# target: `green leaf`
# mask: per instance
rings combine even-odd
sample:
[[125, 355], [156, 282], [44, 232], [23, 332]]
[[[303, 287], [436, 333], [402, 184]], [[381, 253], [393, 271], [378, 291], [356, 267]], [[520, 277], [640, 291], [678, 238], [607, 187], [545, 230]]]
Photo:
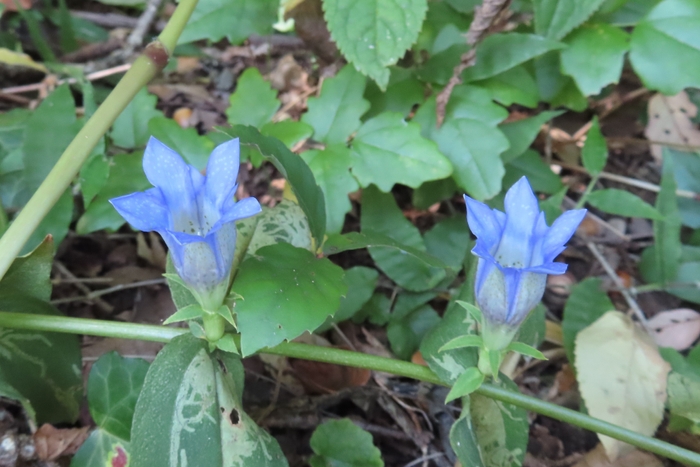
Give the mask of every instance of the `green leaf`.
[[213, 141], [205, 136], [200, 136], [195, 128], [181, 128], [179, 124], [172, 119], [161, 117], [154, 117], [148, 123], [148, 131], [153, 136], [182, 156], [186, 162], [201, 171], [205, 169], [210, 155], [215, 146]]
[[458, 186], [464, 190], [475, 199], [482, 200], [489, 199], [501, 191], [501, 183], [505, 170], [499, 155], [509, 148], [508, 140], [499, 129], [487, 125], [477, 120], [461, 118], [447, 120], [435, 134], [435, 139], [441, 152], [446, 155], [452, 163], [454, 168], [453, 176]]
[[338, 323], [351, 318], [368, 302], [372, 296], [377, 284], [379, 275], [375, 269], [362, 266], [355, 266], [345, 270], [344, 281], [347, 286], [347, 292], [345, 296], [341, 298], [339, 308], [332, 317], [327, 318], [326, 322], [316, 330], [318, 332], [323, 332], [331, 328], [334, 323]]
[[360, 117], [370, 108], [370, 103], [362, 97], [365, 91], [366, 78], [355, 70], [351, 65], [347, 65], [334, 77], [323, 81], [320, 97], [312, 97], [308, 99], [308, 110], [302, 117], [302, 122], [309, 124], [314, 130], [314, 139], [328, 144], [339, 143], [345, 143], [350, 135], [357, 131], [361, 124]]
[[[174, 314], [173, 314], [166, 319], [163, 323], [163, 325], [166, 325], [178, 322], [188, 321], [194, 319], [200, 318], [204, 315], [204, 311], [200, 304], [191, 304], [178, 309]], [[183, 303], [179, 300], [173, 299], [176, 304]], [[184, 283], [177, 285], [184, 286]], [[173, 292], [171, 285], [171, 293]]]
[[569, 362], [574, 363], [574, 345], [577, 334], [582, 330], [590, 325], [607, 312], [616, 309], [608, 297], [606, 293], [602, 288], [602, 281], [597, 278], [587, 278], [573, 287], [570, 295], [566, 303], [563, 314], [562, 330], [564, 345]]
[[347, 287], [343, 280], [343, 270], [326, 259], [319, 259], [311, 252], [282, 243], [261, 248], [252, 256], [242, 263], [231, 290], [243, 297], [235, 302], [235, 311], [238, 316], [238, 328], [241, 334], [241, 351], [244, 356], [250, 355], [261, 348], [274, 346], [285, 340], [292, 340], [306, 331], [312, 331], [322, 324], [326, 318], [338, 310], [341, 296], [346, 293]]
[[16, 258], [0, 282], [0, 296], [11, 294], [22, 294], [45, 301], [50, 300], [52, 289], [51, 276], [54, 254], [54, 243], [52, 237], [46, 237], [43, 242], [27, 255]]
[[[509, 404], [501, 403], [478, 394], [471, 394], [468, 408], [474, 433], [479, 447], [478, 452], [485, 467], [522, 465], [527, 449], [529, 429], [527, 413], [524, 409]], [[516, 392], [520, 389], [505, 376], [501, 375], [498, 382], [494, 383], [508, 390]], [[451, 437], [451, 443], [458, 441]], [[467, 459], [462, 459], [463, 463]]]
[[[252, 255], [262, 247], [279, 243], [287, 243], [299, 248], [313, 251], [311, 234], [308, 221], [302, 209], [295, 202], [284, 200], [272, 208], [264, 208], [262, 213], [245, 221], [237, 223], [238, 231], [241, 235], [238, 241], [245, 250], [247, 255]], [[246, 230], [254, 227], [252, 237]]]
[[[400, 244], [414, 248], [421, 251], [425, 251], [426, 247], [417, 228], [406, 219], [396, 204], [391, 194], [382, 193], [373, 185], [363, 191], [363, 198], [361, 214], [361, 227], [364, 231], [369, 229], [388, 236]], [[424, 291], [434, 287], [446, 277], [445, 269], [432, 267], [414, 256], [410, 256], [395, 248], [374, 246], [369, 248], [369, 252], [379, 268], [388, 276], [399, 285], [411, 291]]]
[[129, 453], [130, 443], [114, 436], [103, 430], [98, 428], [93, 431], [85, 442], [80, 447], [71, 460], [70, 467], [109, 467], [128, 466], [131, 458]]
[[151, 186], [145, 176], [142, 166], [143, 152], [136, 152], [129, 154], [122, 154], [114, 156], [109, 159], [111, 164], [109, 177], [107, 182], [78, 221], [76, 228], [77, 234], [86, 234], [98, 230], [105, 229], [116, 230], [126, 222], [108, 201], [112, 198], [144, 190]]
[[523, 355], [532, 357], [539, 360], [547, 360], [543, 353], [533, 347], [521, 342], [512, 342], [507, 348], [507, 350], [519, 353]]
[[[14, 150], [22, 147], [24, 139], [24, 134], [28, 118], [37, 112], [41, 106], [32, 113], [28, 109], [16, 108], [7, 112], [0, 114], [0, 161], [8, 153]], [[66, 105], [69, 107], [71, 103], [67, 102]]]
[[589, 172], [593, 176], [599, 175], [603, 170], [606, 164], [608, 156], [608, 151], [606, 141], [601, 132], [598, 118], [594, 117], [592, 124], [588, 132], [581, 154], [582, 162], [584, 166]]
[[382, 191], [389, 192], [396, 183], [416, 188], [426, 181], [441, 179], [451, 174], [452, 168], [449, 160], [440, 153], [434, 143], [421, 137], [419, 126], [412, 122], [406, 122], [399, 113], [386, 112], [364, 123], [357, 133], [351, 147], [353, 158], [352, 172], [364, 188], [374, 183]]
[[23, 176], [23, 190], [19, 204], [23, 205], [43, 181], [59, 158], [77, 133], [81, 125], [76, 118], [75, 104], [68, 85], [62, 85], [52, 92], [39, 106], [26, 121], [22, 150], [24, 167]]
[[[81, 353], [79, 341], [76, 335], [17, 330], [4, 328], [0, 330], [0, 360], [5, 381], [30, 401], [36, 412], [36, 416], [38, 424], [49, 423], [74, 422], [79, 414], [79, 407], [82, 397]], [[59, 316], [60, 312], [48, 303], [29, 296], [24, 296], [7, 291], [0, 295], [0, 311]]]
[[30, 401], [10, 384], [7, 381], [2, 369], [0, 369], [0, 397], [15, 401], [23, 408], [27, 416], [31, 421], [32, 423], [36, 424], [36, 414]]
[[473, 85], [488, 90], [492, 95], [494, 100], [506, 106], [509, 106], [515, 103], [530, 108], [536, 108], [539, 100], [539, 92], [536, 82], [530, 72], [523, 66], [517, 66], [506, 71], [486, 79], [471, 83]]
[[416, 74], [418, 78], [424, 81], [441, 85], [446, 85], [451, 78], [454, 67], [459, 64], [463, 54], [469, 50], [469, 46], [465, 44], [455, 44], [440, 52], [433, 55], [416, 70]]
[[396, 67], [392, 67], [388, 86], [385, 92], [380, 89], [373, 80], [369, 82], [365, 91], [364, 96], [371, 104], [369, 111], [364, 115], [365, 119], [371, 118], [378, 115], [383, 112], [396, 112], [401, 113], [405, 118], [409, 115], [414, 105], [419, 104], [425, 99], [424, 85], [416, 78], [411, 70], [404, 68]]
[[[419, 347], [421, 341], [426, 334], [441, 321], [440, 317], [434, 309], [429, 305], [423, 305], [409, 312], [403, 316], [397, 316], [398, 302], [394, 308], [387, 330], [387, 337], [391, 346], [392, 352], [399, 358], [408, 361]], [[434, 293], [429, 295], [433, 297]]]
[[700, 6], [696, 0], [665, 0], [657, 5], [633, 30], [630, 47], [630, 60], [633, 67], [647, 88], [659, 91], [667, 95], [675, 95], [687, 87], [700, 87], [700, 44], [697, 40], [697, 31], [700, 27]]
[[627, 191], [616, 189], [603, 189], [592, 192], [587, 198], [587, 202], [593, 206], [605, 212], [612, 214], [628, 217], [634, 217], [647, 218], [657, 220], [663, 220], [663, 216], [654, 207], [647, 203], [637, 196]]
[[234, 126], [238, 124], [254, 126], [259, 129], [271, 120], [280, 106], [276, 90], [272, 89], [270, 83], [263, 78], [259, 70], [254, 67], [249, 67], [239, 76], [235, 91], [230, 97], [230, 105], [226, 111], [229, 123]]
[[571, 77], [562, 74], [560, 68], [560, 62], [559, 53], [555, 52], [549, 52], [535, 59], [534, 63], [535, 69], [535, 75], [541, 100], [550, 103], [552, 107], [557, 107], [564, 106], [580, 113], [588, 107], [588, 101], [581, 93]]
[[551, 226], [554, 221], [562, 214], [561, 204], [568, 191], [569, 186], [564, 186], [561, 190], [539, 203], [540, 210], [545, 213], [546, 223]]
[[503, 187], [510, 187], [523, 176], [527, 176], [529, 183], [534, 191], [550, 194], [555, 193], [562, 189], [563, 185], [560, 177], [551, 170], [550, 166], [545, 163], [539, 153], [528, 148], [525, 153], [513, 160], [505, 166], [506, 172], [503, 179]]
[[[674, 169], [674, 174], [678, 189], [694, 192], [700, 191], [700, 157], [696, 154], [683, 152], [669, 148], [665, 148], [667, 157], [671, 156]], [[692, 228], [696, 229], [700, 228], [700, 201], [693, 199], [677, 197], [679, 211], [683, 224]]]
[[[476, 81], [494, 76], [506, 71], [547, 52], [566, 47], [562, 43], [532, 34], [526, 34], [514, 33], [500, 33], [487, 36], [477, 47], [475, 65], [467, 68], [462, 75], [464, 82]], [[502, 53], [505, 49], [509, 53]]]
[[[457, 119], [466, 119], [477, 120], [491, 127], [495, 127], [508, 117], [508, 110], [493, 102], [493, 97], [490, 92], [484, 89], [470, 85], [455, 86], [445, 110], [446, 120]], [[425, 102], [417, 111], [412, 121], [420, 124], [423, 137], [434, 139], [434, 134], [437, 130], [436, 121], [436, 100], [433, 96]]]
[[346, 251], [366, 248], [371, 247], [384, 247], [396, 249], [399, 253], [412, 256], [430, 266], [437, 268], [445, 268], [448, 266], [439, 259], [429, 254], [418, 248], [402, 244], [387, 235], [371, 230], [360, 233], [358, 232], [350, 232], [346, 234], [331, 234], [324, 244], [323, 249], [324, 255], [328, 256]]
[[241, 145], [256, 149], [266, 161], [271, 162], [290, 184], [299, 205], [307, 216], [311, 231], [316, 241], [316, 245], [321, 245], [324, 237], [326, 221], [324, 194], [314, 178], [313, 173], [306, 163], [297, 154], [293, 153], [279, 140], [261, 135], [257, 130], [249, 126], [237, 125], [231, 128], [222, 129], [222, 131], [232, 137], [239, 137]]
[[273, 467], [289, 466], [277, 442], [244, 412], [241, 401], [244, 378], [244, 371], [239, 358], [229, 353], [215, 351], [212, 355], [207, 352], [207, 342], [187, 334], [175, 338], [161, 350], [148, 371], [141, 394], [136, 405], [132, 430], [131, 467], [179, 467], [185, 465], [220, 466]]
[[[477, 321], [464, 310], [457, 302], [453, 301], [449, 305], [440, 323], [429, 332], [423, 339], [420, 346], [421, 354], [431, 370], [435, 372], [444, 383], [452, 384], [468, 368], [477, 365], [477, 351], [473, 348], [462, 348], [442, 352], [438, 350], [451, 340], [459, 336], [476, 334]], [[466, 279], [459, 291], [458, 300], [469, 301], [474, 301], [474, 281], [477, 261], [471, 261]]]
[[347, 60], [353, 64], [359, 71], [375, 80], [382, 90], [386, 90], [390, 73], [387, 67], [396, 63], [416, 40], [427, 11], [427, 0], [360, 0], [353, 2], [347, 2], [340, 0], [324, 0], [323, 5], [327, 24], [332, 37]]
[[629, 48], [629, 35], [620, 29], [604, 23], [584, 24], [569, 35], [563, 42], [569, 46], [561, 52], [561, 69], [564, 74], [571, 76], [583, 94], [587, 96], [599, 94], [606, 85], [618, 82], [623, 68], [624, 56]]
[[115, 352], [111, 352], [101, 356], [92, 367], [87, 384], [89, 409], [93, 419], [98, 426], [107, 432], [125, 441], [129, 441], [135, 405], [142, 388], [149, 366], [147, 361], [136, 358], [124, 358]]
[[83, 200], [84, 208], [87, 209], [95, 197], [102, 189], [107, 182], [109, 176], [110, 166], [108, 158], [98, 153], [97, 155], [91, 156], [85, 164], [81, 168], [79, 177], [80, 189], [83, 196]]
[[500, 124], [499, 128], [509, 141], [509, 148], [501, 154], [501, 158], [504, 163], [508, 163], [523, 154], [530, 146], [538, 135], [543, 124], [564, 113], [563, 111], [543, 111], [537, 115], [519, 120]]
[[700, 382], [688, 378], [678, 373], [673, 372], [668, 375], [668, 404], [671, 414], [670, 429], [675, 425], [679, 425], [681, 421], [688, 421], [683, 425], [690, 426], [697, 426], [700, 422]]
[[241, 43], [252, 34], [265, 35], [273, 32], [273, 24], [277, 21], [279, 2], [275, 0], [238, 0], [234, 1], [224, 0], [209, 0], [205, 2], [198, 3], [178, 41], [178, 45], [203, 39], [207, 39], [217, 42], [226, 36], [233, 45]]
[[51, 235], [56, 244], [60, 244], [66, 236], [69, 230], [69, 226], [72, 220], [74, 204], [73, 201], [72, 191], [69, 187], [58, 200], [48, 213], [32, 233], [24, 246], [20, 252], [23, 255], [27, 254], [38, 246], [45, 239], [47, 235]]
[[155, 117], [163, 117], [162, 112], [156, 109], [157, 97], [148, 93], [144, 86], [135, 96], [114, 122], [110, 135], [114, 144], [122, 148], [130, 149], [145, 146], [150, 136], [148, 125], [149, 121]]
[[312, 467], [383, 467], [384, 463], [381, 458], [381, 452], [373, 443], [372, 435], [347, 419], [331, 420], [320, 425], [315, 429], [310, 441], [311, 447], [315, 454], [309, 462]]
[[271, 122], [264, 124], [260, 130], [261, 134], [275, 138], [283, 142], [287, 147], [291, 149], [300, 142], [310, 138], [313, 134], [313, 128], [309, 125], [301, 121], [285, 120], [278, 122]]
[[444, 200], [451, 198], [458, 190], [453, 178], [450, 177], [445, 179], [426, 182], [416, 189], [413, 190], [412, 201], [413, 206], [417, 209], [426, 210], [436, 203], [440, 203]]
[[483, 323], [483, 314], [481, 310], [476, 306], [466, 301], [462, 300], [457, 300], [455, 303], [467, 311], [468, 315], [477, 323]]
[[469, 406], [471, 402], [471, 397], [464, 397], [462, 400], [462, 412], [460, 416], [450, 429], [449, 439], [451, 445], [461, 464], [473, 467], [485, 467], [480, 452], [480, 448], [476, 436], [469, 411]]
[[424, 234], [424, 240], [426, 247], [428, 253], [442, 261], [454, 271], [459, 271], [461, 268], [468, 250], [470, 234], [464, 215], [459, 215], [446, 218], [440, 221], [432, 228]]
[[340, 232], [345, 222], [345, 214], [350, 211], [352, 206], [348, 194], [359, 189], [359, 184], [350, 172], [349, 168], [353, 161], [350, 150], [342, 144], [328, 145], [324, 150], [314, 150], [304, 151], [301, 156], [311, 169], [324, 194], [326, 202], [326, 232], [331, 233]]
[[449, 341], [439, 349], [439, 352], [443, 352], [447, 350], [463, 348], [468, 347], [483, 347], [483, 339], [480, 335], [471, 335], [459, 336]]
[[469, 367], [465, 372], [460, 375], [454, 383], [445, 400], [446, 404], [460, 397], [468, 395], [472, 393], [481, 386], [485, 378], [484, 374], [476, 367]]
[[681, 228], [681, 223], [677, 200], [675, 193], [677, 188], [674, 177], [672, 158], [665, 153], [663, 161], [663, 170], [659, 193], [656, 200], [656, 208], [664, 218], [653, 222], [655, 244], [651, 247], [653, 254], [651, 262], [654, 271], [653, 278], [648, 268], [640, 266], [643, 277], [649, 282], [655, 282], [668, 283], [676, 280], [681, 259], [681, 242], [680, 238]]
[[541, 302], [533, 309], [525, 320], [521, 325], [516, 336], [515, 340], [536, 348], [544, 341], [546, 332], [546, 316], [547, 310]]
[[534, 0], [535, 18], [534, 16], [536, 33], [550, 39], [560, 40], [578, 26], [585, 22], [603, 4], [604, 0], [579, 0], [575, 1], [563, 0]]

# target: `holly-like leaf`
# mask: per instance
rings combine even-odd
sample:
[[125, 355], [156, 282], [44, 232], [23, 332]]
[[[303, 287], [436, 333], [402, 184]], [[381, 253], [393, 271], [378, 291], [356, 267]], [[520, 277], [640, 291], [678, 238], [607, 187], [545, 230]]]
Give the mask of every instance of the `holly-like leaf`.
[[345, 215], [352, 207], [348, 194], [359, 189], [359, 184], [350, 172], [350, 167], [353, 161], [352, 155], [347, 147], [343, 144], [329, 145], [323, 150], [314, 150], [304, 151], [301, 155], [311, 169], [325, 196], [326, 206], [326, 231], [330, 233], [340, 232], [345, 222]]
[[327, 467], [331, 466], [354, 467], [384, 467], [379, 449], [373, 443], [372, 435], [356, 425], [348, 419], [340, 419], [328, 421], [318, 426], [311, 437], [310, 444], [315, 454], [309, 461], [312, 467]]
[[375, 80], [382, 90], [386, 90], [390, 73], [387, 67], [396, 63], [416, 40], [427, 10], [427, 0], [359, 0], [352, 2], [340, 0], [324, 0], [323, 4], [327, 23], [333, 39], [343, 54], [359, 71]]
[[586, 24], [575, 30], [563, 41], [568, 47], [561, 51], [561, 65], [563, 73], [572, 77], [583, 94], [587, 96], [599, 94], [606, 85], [618, 82], [621, 74], [624, 61], [624, 56], [629, 48], [629, 36], [622, 29], [603, 23]]
[[231, 290], [242, 297], [236, 301], [234, 311], [238, 317], [238, 328], [241, 334], [241, 352], [245, 357], [262, 348], [274, 346], [285, 340], [293, 340], [305, 331], [313, 331], [338, 309], [341, 296], [346, 293], [347, 287], [343, 279], [343, 270], [326, 259], [319, 259], [311, 252], [283, 243], [262, 247], [252, 256], [242, 263]]
[[535, 27], [536, 33], [550, 39], [559, 40], [563, 38], [574, 29], [583, 23], [601, 7], [605, 0], [580, 0], [576, 1], [560, 0], [534, 0], [535, 18]]
[[182, 156], [186, 162], [201, 171], [205, 169], [210, 155], [215, 146], [213, 141], [205, 136], [200, 136], [195, 128], [181, 128], [179, 124], [172, 119], [161, 117], [154, 117], [148, 123], [148, 129], [152, 136], [153, 136]]
[[663, 220], [663, 217], [658, 210], [637, 196], [627, 191], [612, 188], [593, 191], [587, 198], [587, 202], [593, 206], [605, 212], [612, 214], [629, 217], [635, 217], [659, 220]]
[[602, 172], [606, 164], [608, 156], [608, 151], [606, 141], [602, 134], [598, 118], [594, 117], [592, 124], [588, 132], [581, 154], [582, 163], [591, 175], [597, 175]]
[[[498, 33], [486, 37], [477, 47], [475, 65], [466, 69], [462, 76], [465, 83], [491, 77], [506, 71], [547, 52], [566, 47], [561, 43], [533, 34], [511, 33]], [[507, 54], [501, 51], [508, 50]]]
[[[5, 328], [0, 330], [0, 359], [5, 382], [29, 400], [36, 413], [38, 424], [49, 423], [74, 422], [77, 418], [82, 397], [81, 352], [77, 336], [67, 334], [17, 330]], [[60, 312], [50, 304], [33, 297], [5, 291], [0, 297], [0, 310], [21, 313], [60, 316]]]
[[115, 352], [110, 352], [100, 357], [92, 367], [88, 381], [88, 402], [91, 414], [97, 425], [108, 433], [126, 441], [130, 441], [131, 428], [135, 405], [142, 388], [149, 366], [147, 361], [136, 358], [124, 358]]
[[271, 162], [282, 174], [290, 184], [297, 201], [307, 217], [311, 231], [316, 241], [316, 245], [321, 245], [324, 237], [326, 222], [325, 202], [323, 192], [316, 182], [312, 171], [300, 156], [292, 152], [281, 142], [275, 138], [263, 136], [254, 127], [237, 125], [232, 128], [221, 129], [222, 131], [232, 137], [239, 137], [241, 145], [259, 151], [264, 160]]
[[209, 354], [207, 341], [185, 334], [174, 339], [161, 350], [149, 369], [135, 410], [130, 451], [132, 456], [130, 467], [180, 467], [184, 465], [221, 466], [243, 465], [253, 467], [286, 467], [288, 464], [277, 442], [244, 412], [241, 399], [244, 381], [244, 371], [240, 359], [230, 353], [216, 351]]
[[364, 188], [374, 183], [382, 191], [389, 192], [397, 182], [414, 188], [426, 181], [441, 179], [451, 174], [452, 168], [449, 160], [439, 152], [435, 144], [421, 136], [419, 126], [412, 122], [406, 122], [399, 113], [385, 112], [363, 124], [352, 143], [353, 166], [352, 171]]
[[280, 102], [277, 98], [277, 91], [271, 88], [270, 83], [265, 80], [258, 69], [254, 67], [250, 67], [239, 76], [235, 91], [230, 97], [230, 105], [226, 111], [229, 123], [233, 125], [250, 125], [259, 129], [271, 120], [280, 106]]
[[350, 65], [346, 65], [335, 77], [323, 81], [320, 97], [312, 97], [308, 99], [308, 110], [302, 117], [302, 121], [312, 126], [314, 130], [314, 139], [328, 144], [339, 143], [345, 143], [350, 135], [356, 131], [361, 125], [360, 117], [369, 109], [370, 103], [362, 97], [365, 91], [366, 78]]
[[198, 3], [177, 43], [182, 44], [202, 39], [207, 39], [217, 42], [226, 36], [232, 44], [240, 44], [252, 34], [263, 35], [273, 32], [273, 24], [277, 21], [279, 4], [278, 0], [238, 0], [234, 1], [224, 0], [210, 0]]
[[117, 146], [128, 149], [132, 149], [146, 145], [150, 136], [148, 125], [149, 121], [155, 117], [162, 117], [163, 113], [155, 108], [157, 97], [147, 92], [146, 88], [142, 88], [134, 97], [114, 122], [110, 135], [114, 144]]
[[[417, 228], [406, 219], [396, 204], [391, 194], [382, 193], [373, 185], [363, 191], [363, 200], [361, 214], [361, 225], [363, 230], [371, 230], [388, 236], [399, 243], [406, 245], [421, 251], [425, 251], [426, 247]], [[425, 291], [437, 285], [446, 275], [445, 269], [432, 267], [417, 258], [405, 254], [395, 248], [379, 247], [370, 247], [369, 251], [377, 266], [399, 285], [411, 291]]]
[[698, 43], [696, 31], [700, 28], [700, 6], [696, 0], [665, 0], [657, 5], [633, 30], [630, 46], [630, 60], [633, 67], [647, 88], [659, 91], [667, 95], [675, 95], [687, 87], [700, 87], [700, 43]]

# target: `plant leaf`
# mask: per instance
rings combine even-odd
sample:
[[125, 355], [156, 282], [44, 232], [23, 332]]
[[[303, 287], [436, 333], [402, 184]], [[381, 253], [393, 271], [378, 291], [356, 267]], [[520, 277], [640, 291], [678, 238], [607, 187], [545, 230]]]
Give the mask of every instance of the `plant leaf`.
[[469, 367], [465, 372], [460, 375], [454, 383], [450, 391], [446, 397], [445, 402], [446, 404], [460, 397], [465, 396], [470, 394], [480, 387], [485, 378], [484, 374], [480, 372], [478, 368], [474, 367]]
[[208, 39], [216, 43], [226, 36], [232, 44], [240, 44], [252, 34], [263, 35], [273, 32], [273, 24], [277, 21], [279, 4], [278, 0], [237, 0], [233, 2], [228, 0], [209, 0], [197, 4], [177, 43], [182, 44], [202, 39]]
[[538, 135], [543, 124], [565, 112], [562, 111], [544, 111], [535, 116], [515, 121], [500, 124], [499, 128], [509, 141], [509, 148], [501, 154], [501, 158], [504, 163], [508, 163], [523, 154], [530, 146]]
[[534, 0], [535, 18], [535, 30], [537, 34], [544, 36], [550, 39], [560, 40], [575, 28], [583, 23], [601, 7], [605, 0], [579, 0], [574, 2], [567, 0]]
[[656, 208], [647, 203], [637, 196], [627, 191], [612, 188], [593, 191], [587, 198], [587, 202], [593, 206], [607, 213], [630, 217], [634, 217], [647, 218], [661, 221], [663, 217]]
[[396, 63], [417, 39], [427, 10], [427, 0], [359, 0], [352, 2], [346, 2], [342, 0], [324, 0], [323, 5], [327, 24], [332, 37], [347, 60], [353, 64], [359, 71], [375, 80], [380, 88], [386, 90], [390, 73], [387, 67]]
[[269, 122], [275, 114], [280, 106], [280, 102], [277, 98], [277, 91], [271, 88], [270, 83], [265, 80], [258, 69], [254, 67], [249, 67], [238, 78], [235, 92], [230, 97], [230, 106], [226, 109], [226, 114], [231, 125], [249, 125], [261, 129], [263, 125]]
[[205, 169], [210, 155], [215, 146], [214, 142], [206, 136], [200, 136], [195, 128], [181, 128], [179, 124], [172, 119], [163, 117], [154, 117], [148, 123], [148, 130], [150, 134], [175, 151], [183, 157], [187, 163], [201, 171]]
[[315, 429], [310, 441], [311, 447], [315, 454], [309, 461], [312, 467], [340, 466], [345, 467], [383, 467], [384, 463], [381, 458], [381, 452], [373, 443], [372, 435], [346, 418], [337, 420], [331, 420], [323, 423]]
[[307, 250], [296, 248], [283, 242], [261, 248], [242, 263], [231, 290], [243, 297], [236, 301], [234, 310], [238, 317], [238, 328], [241, 334], [241, 351], [243, 356], [247, 356], [262, 348], [274, 346], [285, 340], [292, 340], [306, 331], [313, 331], [338, 309], [341, 296], [346, 293], [347, 287], [343, 279], [343, 270], [326, 259], [319, 259]]
[[356, 131], [361, 125], [360, 117], [369, 109], [370, 104], [364, 97], [366, 78], [350, 65], [346, 65], [335, 77], [324, 80], [319, 97], [309, 97], [308, 102], [308, 110], [302, 117], [302, 122], [309, 124], [314, 130], [314, 139], [328, 144], [339, 143], [345, 143], [350, 135]]
[[602, 134], [597, 116], [593, 120], [589, 130], [581, 153], [582, 163], [591, 175], [596, 176], [602, 172], [606, 164], [608, 156], [608, 151], [606, 141]]
[[127, 149], [132, 149], [146, 145], [150, 136], [148, 124], [153, 117], [163, 117], [162, 112], [156, 109], [157, 97], [147, 92], [145, 87], [140, 90], [137, 93], [115, 121], [110, 134], [113, 143], [117, 146]]
[[439, 349], [439, 352], [443, 352], [447, 350], [462, 348], [467, 347], [481, 347], [483, 344], [483, 338], [478, 335], [466, 335], [464, 336], [460, 336], [449, 341]]

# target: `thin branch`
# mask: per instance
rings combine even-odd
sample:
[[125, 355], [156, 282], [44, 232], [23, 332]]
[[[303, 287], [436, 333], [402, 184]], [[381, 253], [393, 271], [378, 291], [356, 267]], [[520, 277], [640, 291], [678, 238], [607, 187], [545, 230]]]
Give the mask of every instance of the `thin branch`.
[[132, 283], [115, 285], [115, 286], [104, 289], [93, 291], [84, 296], [69, 297], [53, 300], [50, 302], [53, 304], [62, 304], [80, 301], [89, 301], [94, 300], [99, 297], [105, 295], [128, 289], [164, 284], [167, 282], [163, 277], [158, 279], [151, 279]]

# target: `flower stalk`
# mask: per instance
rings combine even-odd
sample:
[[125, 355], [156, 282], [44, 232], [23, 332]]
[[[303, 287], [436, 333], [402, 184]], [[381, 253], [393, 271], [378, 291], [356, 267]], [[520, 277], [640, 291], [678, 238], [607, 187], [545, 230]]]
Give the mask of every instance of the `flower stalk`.
[[165, 28], [155, 42], [147, 46], [143, 54], [136, 59], [132, 66], [93, 115], [85, 124], [63, 153], [49, 174], [13, 222], [0, 239], [0, 280], [2, 278], [31, 235], [68, 187], [99, 141], [139, 90], [164, 68], [198, 0], [181, 0]]

